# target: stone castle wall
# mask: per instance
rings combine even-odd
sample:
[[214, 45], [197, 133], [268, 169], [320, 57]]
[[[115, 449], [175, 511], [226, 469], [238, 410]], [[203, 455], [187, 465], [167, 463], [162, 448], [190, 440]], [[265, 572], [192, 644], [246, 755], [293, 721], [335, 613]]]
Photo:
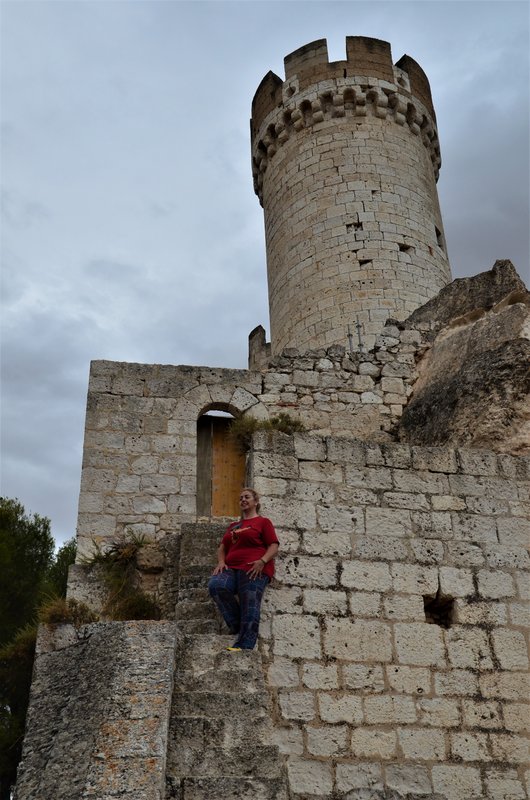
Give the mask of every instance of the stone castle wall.
[[415, 375], [415, 354], [424, 347], [421, 331], [401, 331], [395, 326], [386, 327], [374, 352], [346, 355], [344, 347], [337, 346], [300, 355], [293, 349], [270, 361], [264, 372], [181, 366], [146, 365], [99, 361], [92, 362], [89, 386], [78, 524], [78, 559], [92, 551], [92, 540], [102, 543], [127, 528], [154, 540], [179, 530], [181, 523], [196, 519], [197, 419], [211, 407], [265, 419], [282, 412], [302, 421], [307, 428], [325, 434], [373, 435], [388, 439], [406, 403]]
[[[267, 255], [272, 352], [277, 354], [285, 347], [310, 348], [346, 343], [348, 328], [360, 320], [370, 346], [389, 315], [402, 319], [434, 295], [451, 279], [436, 188], [440, 157], [435, 118], [426, 77], [412, 59], [394, 67], [389, 44], [361, 37], [347, 38], [347, 61], [329, 64], [325, 39], [306, 46], [287, 57], [285, 82], [269, 73], [255, 95], [252, 122], [254, 186], [264, 208]], [[412, 83], [406, 68], [424, 81]]]
[[[370, 444], [331, 437], [256, 434], [252, 456], [253, 483], [262, 494], [263, 513], [273, 515], [280, 533], [281, 549], [275, 588], [269, 590], [261, 633], [278, 743], [288, 758], [289, 784], [294, 797], [422, 797], [467, 800], [523, 798], [528, 745], [524, 732], [528, 723], [528, 632], [530, 461], [485, 451]], [[453, 601], [450, 628], [428, 623], [424, 600]]]

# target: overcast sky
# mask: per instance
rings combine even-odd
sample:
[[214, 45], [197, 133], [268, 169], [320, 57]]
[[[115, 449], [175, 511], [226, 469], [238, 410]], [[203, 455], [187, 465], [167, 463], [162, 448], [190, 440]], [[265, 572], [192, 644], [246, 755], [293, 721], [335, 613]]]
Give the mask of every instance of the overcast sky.
[[2, 171], [3, 175], [2, 270], [2, 494], [19, 498], [27, 510], [51, 517], [53, 534], [59, 543], [75, 532], [88, 371], [90, 359], [235, 367], [246, 367], [248, 332], [260, 322], [269, 330], [262, 211], [252, 189], [249, 137], [250, 102], [258, 84], [270, 68], [283, 78], [283, 56], [314, 39], [327, 38], [331, 60], [345, 57], [345, 35], [365, 35], [390, 41], [395, 62], [406, 52], [420, 63], [429, 77], [438, 120], [443, 162], [438, 186], [454, 278], [488, 270], [497, 258], [510, 258], [528, 283], [529, 157], [528, 2], [316, 2], [84, 1], [2, 0]]

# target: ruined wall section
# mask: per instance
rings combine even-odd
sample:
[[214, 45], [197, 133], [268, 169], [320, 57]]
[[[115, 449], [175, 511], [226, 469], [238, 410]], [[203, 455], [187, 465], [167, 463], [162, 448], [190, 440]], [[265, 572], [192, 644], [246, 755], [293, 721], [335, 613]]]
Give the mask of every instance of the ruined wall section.
[[[482, 451], [372, 444], [332, 437], [257, 433], [252, 456], [253, 483], [260, 492], [265, 512], [274, 516], [282, 545], [275, 586], [269, 591], [261, 629], [263, 654], [268, 662], [268, 682], [273, 699], [277, 741], [288, 757], [289, 784], [294, 797], [374, 797], [425, 797], [447, 800], [495, 800], [526, 797], [524, 765], [529, 753], [524, 731], [528, 721], [528, 556], [530, 496], [530, 460]], [[450, 600], [453, 608], [447, 628], [426, 619], [425, 600], [436, 602], [426, 613], [434, 620]]]
[[285, 59], [285, 82], [270, 72], [257, 90], [253, 103], [251, 126], [254, 185], [265, 215], [272, 353], [278, 353], [285, 347], [311, 348], [345, 343], [349, 325], [353, 326], [357, 318], [364, 326], [370, 347], [388, 315], [403, 319], [451, 280], [436, 185], [441, 160], [435, 118], [427, 78], [416, 62], [406, 56], [394, 67], [389, 43], [363, 37], [347, 37], [347, 60], [329, 63], [325, 39], [300, 48]]
[[15, 800], [64, 800], [92, 798], [99, 800], [133, 796], [148, 800], [163, 800], [165, 796], [165, 772], [172, 690], [175, 665], [176, 630], [173, 624], [158, 622], [116, 622], [88, 625], [76, 630], [73, 626], [40, 626], [22, 760], [19, 767]]

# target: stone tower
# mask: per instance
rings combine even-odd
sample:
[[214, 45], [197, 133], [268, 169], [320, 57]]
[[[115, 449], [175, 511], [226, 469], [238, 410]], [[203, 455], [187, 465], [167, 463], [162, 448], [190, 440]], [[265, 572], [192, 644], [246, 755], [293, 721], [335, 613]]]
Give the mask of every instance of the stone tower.
[[365, 345], [373, 345], [374, 337], [389, 316], [404, 319], [451, 280], [436, 186], [441, 161], [434, 110], [428, 81], [421, 67], [406, 54], [394, 66], [389, 43], [366, 37], [346, 37], [346, 60], [329, 63], [326, 40], [312, 42], [285, 57], [285, 82], [271, 71], [264, 77], [253, 99], [251, 126], [254, 187], [264, 209], [267, 255], [272, 352], [277, 353], [286, 347], [315, 348], [348, 343], [348, 326], [361, 322]]

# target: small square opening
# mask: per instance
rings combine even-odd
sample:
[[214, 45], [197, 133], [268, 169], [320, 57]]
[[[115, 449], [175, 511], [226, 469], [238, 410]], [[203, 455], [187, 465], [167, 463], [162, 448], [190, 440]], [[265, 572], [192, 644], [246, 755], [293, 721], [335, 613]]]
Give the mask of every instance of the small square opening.
[[445, 596], [441, 596], [438, 591], [436, 596], [423, 596], [425, 617], [426, 622], [438, 625], [447, 629], [451, 627], [454, 617], [454, 598]]

